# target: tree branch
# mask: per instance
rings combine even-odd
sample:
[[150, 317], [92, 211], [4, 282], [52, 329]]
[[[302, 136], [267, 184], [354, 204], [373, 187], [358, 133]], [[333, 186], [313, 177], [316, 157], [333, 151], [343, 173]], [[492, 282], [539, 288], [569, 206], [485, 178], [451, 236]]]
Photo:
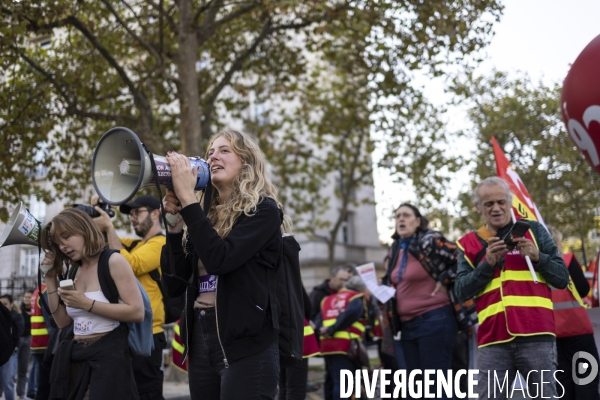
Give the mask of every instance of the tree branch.
[[212, 104], [226, 85], [228, 85], [234, 73], [240, 68], [242, 64], [254, 51], [258, 46], [271, 32], [270, 18], [265, 24], [261, 32], [252, 44], [252, 45], [236, 58], [229, 69], [221, 80], [212, 91], [205, 104]]
[[114, 120], [120, 120], [130, 122], [136, 122], [136, 119], [129, 115], [115, 115], [93, 112], [88, 112], [81, 110], [77, 107], [78, 102], [76, 96], [71, 97], [69, 94], [70, 91], [67, 85], [63, 82], [59, 82], [52, 73], [47, 71], [17, 48], [11, 44], [11, 48], [29, 65], [35, 70], [42, 75], [55, 87], [59, 94], [67, 104], [67, 111], [72, 114], [88, 118], [105, 120], [109, 121]]
[[273, 31], [277, 31], [293, 29], [298, 29], [303, 28], [312, 24], [316, 22], [320, 22], [326, 19], [324, 18], [319, 18], [312, 20], [308, 20], [301, 23], [293, 24], [294, 23], [289, 24], [279, 25], [272, 28]]
[[40, 31], [51, 32], [53, 28], [61, 27], [65, 25], [65, 19], [56, 20], [50, 23], [40, 24], [36, 21], [30, 18], [24, 14], [15, 14], [12, 10], [5, 7], [1, 7], [0, 11], [5, 14], [10, 15], [27, 22], [27, 30], [28, 30], [34, 33], [40, 33]]
[[129, 3], [125, 0], [121, 0], [121, 4], [122, 2], [126, 8], [130, 11], [138, 22], [140, 26], [142, 26], [144, 21], [143, 21]]
[[[153, 9], [157, 10], [162, 17], [166, 18], [172, 32], [176, 33], [177, 31], [177, 25], [175, 21], [173, 19], [169, 12], [167, 12], [161, 7], [157, 5], [151, 0], [145, 0], [146, 3], [150, 5]], [[173, 9], [173, 7], [170, 8]]]
[[354, 179], [353, 180], [354, 172], [357, 170], [360, 156], [363, 154], [364, 150], [362, 146], [364, 139], [368, 135], [361, 129], [359, 129], [359, 142], [355, 147], [351, 166], [350, 171], [350, 179], [349, 186], [354, 186], [358, 181]]
[[38, 93], [34, 96], [30, 97], [25, 105], [19, 109], [17, 114], [11, 121], [7, 121], [1, 125], [0, 126], [0, 132], [1, 132], [8, 127], [12, 125], [18, 120], [19, 120], [24, 113], [34, 101], [34, 100], [42, 95], [41, 93]]
[[207, 3], [204, 3], [198, 10], [195, 14], [193, 20], [193, 21], [197, 22], [201, 14], [212, 7], [212, 0]]
[[67, 103], [72, 103], [73, 101], [65, 89], [65, 87], [69, 87], [66, 84], [58, 82], [54, 77], [54, 75], [50, 73], [45, 70], [26, 55], [19, 49], [13, 45], [9, 46], [28, 64], [35, 70], [39, 73], [46, 77], [47, 80], [52, 84]]
[[[159, 53], [162, 54], [164, 50], [164, 33], [163, 20], [163, 16], [162, 12], [159, 12], [159, 36], [160, 34], [159, 41]], [[164, 0], [159, 0], [159, 9], [163, 11], [164, 1]]]
[[204, 21], [212, 21], [209, 23], [203, 24], [203, 26], [199, 27], [197, 34], [197, 39], [200, 46], [208, 40], [214, 33], [219, 27], [252, 10], [257, 7], [257, 4], [250, 4], [249, 6], [239, 9], [225, 16], [219, 20], [215, 22], [214, 19], [216, 15], [209, 16], [213, 19], [208, 18]]
[[222, 25], [227, 23], [240, 16], [248, 12], [257, 7], [258, 3], [251, 3], [247, 6], [239, 9], [227, 15], [215, 22], [214, 21], [215, 28], [217, 28]]
[[75, 115], [96, 120], [113, 121], [125, 121], [132, 124], [136, 123], [138, 120], [130, 115], [117, 114], [119, 115], [110, 114], [95, 112], [90, 112], [84, 111], [75, 107], [68, 107], [67, 110], [71, 112], [74, 116]]
[[130, 29], [128, 25], [121, 17], [110, 3], [109, 1], [105, 0], [100, 0], [106, 7], [116, 19], [119, 24], [139, 43], [145, 48], [154, 56], [158, 63], [156, 64], [163, 65], [163, 59], [161, 55], [154, 49], [154, 47], [140, 37], [134, 32]]
[[362, 182], [365, 178], [373, 173], [373, 168], [371, 167], [367, 169], [354, 180], [354, 182]]
[[[153, 45], [143, 39], [132, 30], [130, 29], [128, 25], [120, 16], [117, 12], [112, 6], [109, 1], [105, 0], [100, 1], [106, 6], [116, 19], [119, 24], [139, 43], [147, 50], [153, 55], [156, 61], [156, 66], [159, 70], [161, 75], [166, 79], [175, 82], [179, 79], [171, 75], [166, 72], [166, 66], [161, 52], [156, 50]], [[163, 36], [162, 27], [161, 28], [160, 34], [161, 46], [162, 50], [162, 40]], [[161, 22], [162, 20], [162, 13], [161, 15]]]
[[303, 28], [310, 25], [314, 23], [326, 21], [330, 20], [327, 14], [335, 14], [345, 8], [347, 8], [347, 4], [343, 4], [333, 9], [325, 12], [319, 16], [311, 19], [307, 19], [300, 23], [293, 23], [280, 25], [273, 27], [273, 31], [276, 31], [292, 29], [298, 29]]
[[213, 26], [218, 11], [224, 0], [211, 0], [208, 4], [200, 8], [194, 17], [194, 25], [202, 12], [208, 11], [202, 25], [198, 27], [196, 34], [196, 39], [200, 48], [214, 33], [215, 29]]
[[[138, 90], [125, 71], [110, 53], [106, 47], [99, 42], [98, 38], [89, 31], [80, 20], [73, 16], [69, 16], [66, 20], [73, 26], [79, 30], [102, 55], [105, 59], [115, 70], [130, 91], [136, 103], [141, 107], [145, 109], [151, 109], [149, 102], [143, 93]], [[144, 110], [140, 110], [140, 112], [144, 112]]]

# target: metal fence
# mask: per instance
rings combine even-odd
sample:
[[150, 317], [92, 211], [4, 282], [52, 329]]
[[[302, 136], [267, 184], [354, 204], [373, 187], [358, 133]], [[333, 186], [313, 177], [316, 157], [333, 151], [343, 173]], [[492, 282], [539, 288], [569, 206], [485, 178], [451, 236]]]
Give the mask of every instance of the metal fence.
[[37, 285], [37, 276], [28, 276], [24, 277], [20, 277], [0, 278], [0, 294], [10, 294], [15, 300], [19, 297], [27, 290], [33, 290]]

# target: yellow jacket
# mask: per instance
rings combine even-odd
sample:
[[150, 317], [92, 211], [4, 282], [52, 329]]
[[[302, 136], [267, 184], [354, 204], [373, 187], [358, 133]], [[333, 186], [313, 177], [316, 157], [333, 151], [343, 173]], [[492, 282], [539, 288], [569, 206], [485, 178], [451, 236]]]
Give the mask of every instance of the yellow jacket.
[[[120, 254], [124, 256], [132, 267], [134, 274], [146, 291], [150, 299], [153, 313], [153, 334], [163, 332], [163, 325], [165, 321], [165, 314], [162, 294], [158, 285], [148, 273], [157, 269], [161, 275], [160, 262], [162, 247], [166, 242], [166, 237], [162, 235], [151, 237], [146, 243], [141, 241], [130, 251], [125, 249], [120, 250]], [[124, 247], [129, 248], [133, 242], [140, 239], [125, 238], [120, 240]]]

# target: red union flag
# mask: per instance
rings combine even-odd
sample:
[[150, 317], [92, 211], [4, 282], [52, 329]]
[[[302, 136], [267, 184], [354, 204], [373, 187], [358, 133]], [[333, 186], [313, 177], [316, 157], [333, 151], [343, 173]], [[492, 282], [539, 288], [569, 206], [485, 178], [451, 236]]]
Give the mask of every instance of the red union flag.
[[492, 141], [496, 162], [497, 175], [508, 183], [510, 190], [513, 195], [512, 205], [516, 219], [525, 219], [537, 221], [545, 226], [542, 216], [530, 196], [524, 184], [516, 171], [510, 163], [494, 137], [492, 137]]

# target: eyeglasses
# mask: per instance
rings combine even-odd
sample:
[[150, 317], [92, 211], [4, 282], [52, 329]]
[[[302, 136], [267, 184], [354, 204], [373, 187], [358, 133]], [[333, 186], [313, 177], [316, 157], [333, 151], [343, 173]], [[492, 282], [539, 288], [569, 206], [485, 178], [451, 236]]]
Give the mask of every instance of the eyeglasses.
[[144, 211], [149, 212], [149, 209], [147, 208], [139, 208], [130, 211], [130, 218], [138, 219], [139, 215]]

